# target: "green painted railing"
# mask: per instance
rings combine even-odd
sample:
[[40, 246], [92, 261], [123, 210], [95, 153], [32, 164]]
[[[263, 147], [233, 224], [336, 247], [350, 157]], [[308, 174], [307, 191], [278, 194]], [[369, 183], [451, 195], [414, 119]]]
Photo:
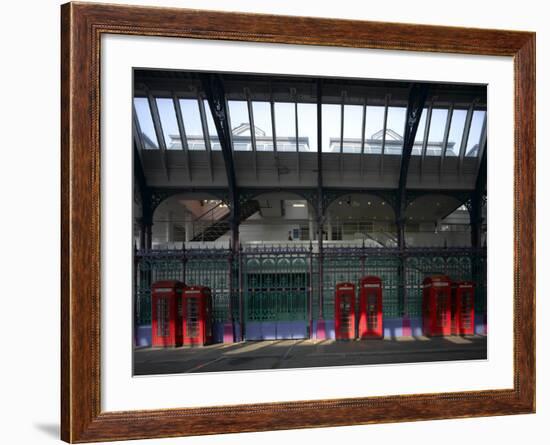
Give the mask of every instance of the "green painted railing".
[[[214, 320], [220, 322], [240, 320], [242, 314], [244, 322], [259, 321], [287, 321], [316, 319], [319, 313], [320, 291], [322, 295], [323, 318], [330, 319], [334, 317], [334, 296], [336, 284], [345, 281], [355, 283], [358, 290], [361, 277], [368, 275], [380, 276], [383, 284], [383, 310], [385, 318], [399, 317], [405, 314], [414, 317], [421, 316], [422, 300], [421, 283], [426, 276], [434, 274], [446, 274], [453, 280], [471, 280], [477, 283], [475, 309], [478, 314], [486, 313], [486, 257], [484, 252], [467, 249], [409, 249], [401, 253], [395, 249], [343, 248], [325, 249], [323, 255], [306, 248], [295, 249], [250, 251], [234, 253], [226, 249], [139, 252], [136, 256], [136, 322], [140, 325], [149, 324], [151, 319], [151, 283], [160, 280], [178, 280], [190, 285], [208, 286], [212, 290]], [[322, 269], [322, 283], [318, 279]]]

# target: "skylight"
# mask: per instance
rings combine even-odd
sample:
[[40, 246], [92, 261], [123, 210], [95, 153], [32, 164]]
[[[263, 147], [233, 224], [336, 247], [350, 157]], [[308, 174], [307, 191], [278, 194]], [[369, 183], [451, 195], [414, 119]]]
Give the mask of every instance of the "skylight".
[[[317, 152], [317, 104], [313, 102], [280, 102], [240, 100], [228, 100], [228, 113], [234, 151], [253, 151], [254, 138], [257, 152], [273, 151], [275, 144], [278, 152]], [[402, 155], [406, 114], [406, 106], [366, 105], [346, 103], [322, 103], [322, 153]], [[423, 109], [412, 149], [412, 156], [441, 156], [444, 150], [445, 157], [478, 157], [485, 133], [486, 119], [486, 110], [478, 109], [470, 113], [466, 107], [446, 108], [440, 105], [431, 109], [431, 116], [428, 123], [429, 108]], [[159, 125], [167, 150], [180, 150], [186, 146], [192, 151], [205, 151], [208, 143], [212, 151], [222, 150], [208, 101], [204, 99], [180, 98], [176, 102], [181, 111], [185, 140], [181, 140], [174, 100], [170, 97], [157, 97], [152, 104], [158, 109]], [[148, 97], [134, 97], [134, 105], [143, 149], [159, 149], [159, 143]], [[205, 132], [208, 138], [205, 142]]]
[[[252, 105], [254, 120], [254, 124], [256, 128], [256, 143], [257, 151], [273, 151], [273, 137], [271, 115], [271, 106], [269, 102], [259, 102], [253, 101]], [[234, 128], [235, 125], [232, 120], [232, 125]]]
[[157, 98], [156, 101], [166, 146], [166, 149], [171, 150], [177, 150], [182, 149], [182, 146], [178, 128], [174, 105], [172, 99], [162, 98]]
[[246, 101], [228, 101], [229, 112], [231, 121], [233, 147], [234, 151], [252, 151], [252, 142], [251, 135], [252, 131], [248, 111], [248, 105]]
[[275, 123], [277, 142], [277, 151], [282, 152], [289, 152], [296, 151], [296, 132], [295, 109], [295, 104], [287, 102], [277, 102], [275, 105]]
[[322, 104], [322, 152], [340, 152], [340, 142], [341, 105], [335, 104]]
[[443, 144], [444, 144], [444, 136], [448, 111], [447, 109], [435, 108], [432, 111], [428, 137], [428, 143], [425, 151], [426, 156], [441, 156]]
[[381, 141], [384, 126], [385, 106], [367, 106], [366, 112], [365, 143], [365, 153], [380, 154], [382, 149]]
[[154, 126], [150, 108], [148, 103], [148, 99], [143, 97], [136, 97], [134, 100], [135, 109], [140, 129], [143, 146], [144, 149], [159, 149], [158, 140], [154, 128]]
[[207, 100], [203, 100], [204, 108], [204, 112], [205, 112], [208, 130], [208, 133], [210, 140], [211, 151], [220, 151], [221, 147], [215, 125], [210, 108]]
[[317, 151], [317, 105], [312, 103], [298, 103], [298, 123], [299, 151], [307, 151], [305, 152]]
[[478, 156], [483, 128], [485, 124], [486, 112], [483, 110], [474, 110], [468, 138], [465, 154], [466, 157], [476, 157]]
[[187, 141], [189, 150], [205, 150], [205, 144], [198, 103], [197, 99], [181, 99], [179, 100]]
[[344, 105], [344, 118], [343, 122], [344, 126], [344, 140], [342, 146], [342, 153], [355, 153], [360, 154], [361, 152], [362, 133], [363, 111], [363, 106], [359, 105]]
[[463, 137], [465, 125], [467, 114], [467, 110], [463, 109], [454, 109], [452, 113], [450, 130], [446, 149], [445, 156], [454, 157], [459, 156]]

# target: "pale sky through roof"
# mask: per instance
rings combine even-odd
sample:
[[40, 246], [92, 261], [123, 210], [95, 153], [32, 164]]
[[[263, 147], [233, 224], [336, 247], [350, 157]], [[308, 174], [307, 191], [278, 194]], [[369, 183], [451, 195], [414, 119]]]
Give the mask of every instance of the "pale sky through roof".
[[[309, 138], [309, 151], [315, 151], [317, 147], [317, 116], [316, 103], [298, 103], [298, 136]], [[323, 104], [322, 115], [323, 122], [322, 135], [323, 152], [330, 151], [329, 142], [331, 138], [340, 139], [341, 111], [341, 104]], [[275, 106], [276, 138], [288, 137], [292, 138], [296, 137], [295, 104], [277, 102]], [[186, 135], [203, 137], [203, 135], [197, 99], [180, 99], [180, 103]], [[166, 144], [170, 146], [170, 135], [179, 135], [172, 99], [156, 99]], [[458, 155], [462, 139], [467, 110], [463, 109], [455, 109], [452, 116], [449, 137], [449, 148], [446, 155], [453, 156]], [[344, 138], [360, 139], [362, 126], [362, 105], [344, 105]], [[135, 97], [134, 103], [141, 130], [154, 144], [158, 145], [147, 98]], [[433, 108], [428, 140], [432, 142], [442, 142], [444, 135], [448, 109]], [[253, 101], [253, 110], [256, 127], [264, 131], [268, 137], [272, 135], [271, 122], [271, 108], [269, 102], [259, 102]], [[384, 106], [367, 106], [365, 134], [367, 140], [383, 128]], [[246, 101], [229, 101], [229, 107], [231, 123], [233, 129], [244, 123], [249, 124], [248, 110]], [[473, 114], [466, 151], [467, 154], [479, 141], [486, 111], [476, 110]], [[406, 111], [405, 107], [388, 107], [387, 128], [402, 136]], [[208, 103], [204, 101], [208, 128], [210, 136], [218, 137]], [[415, 141], [419, 144], [423, 139], [426, 120], [426, 110], [424, 108]]]

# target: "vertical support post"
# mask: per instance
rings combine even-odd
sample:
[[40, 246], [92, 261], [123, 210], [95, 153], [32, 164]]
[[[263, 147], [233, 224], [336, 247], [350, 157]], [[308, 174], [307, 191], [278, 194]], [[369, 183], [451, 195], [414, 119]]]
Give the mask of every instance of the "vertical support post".
[[151, 197], [151, 193], [148, 191], [142, 195], [142, 217], [141, 221], [143, 229], [143, 248], [146, 250], [152, 250], [152, 237], [153, 215], [154, 211], [152, 207]]
[[310, 340], [313, 336], [313, 247], [312, 242], [310, 239], [309, 250], [309, 269], [308, 298], [308, 337]]
[[[405, 121], [403, 151], [401, 159], [400, 173], [397, 194], [397, 202], [396, 221], [399, 252], [399, 264], [398, 268], [399, 286], [399, 303], [401, 308], [402, 320], [402, 336], [411, 336], [411, 326], [407, 308], [406, 271], [405, 216], [407, 200], [406, 197], [406, 187], [408, 174], [408, 170], [413, 147], [421, 116], [422, 111], [424, 107], [428, 93], [428, 86], [425, 84], [412, 84], [409, 93], [406, 119]], [[430, 114], [425, 125], [429, 125]]]
[[309, 235], [309, 240], [310, 242], [314, 240], [315, 240], [314, 220], [313, 211], [308, 204], [308, 219], [309, 229], [308, 227]]
[[241, 340], [239, 333], [235, 327], [235, 323], [233, 323], [233, 295], [234, 291], [233, 274], [234, 256], [234, 252], [231, 245], [228, 252], [228, 259], [227, 263], [228, 269], [228, 312], [223, 328], [223, 343], [229, 343], [233, 342], [233, 340], [237, 341]]
[[169, 243], [173, 242], [174, 238], [174, 231], [173, 216], [173, 212], [169, 210], [167, 217], [166, 225], [165, 240], [168, 244]]
[[187, 278], [187, 262], [188, 260], [187, 255], [185, 242], [183, 243], [182, 244], [182, 281], [185, 285], [186, 284]]
[[[243, 274], [243, 264], [244, 266], [243, 257], [242, 247], [240, 244], [237, 252], [238, 258], [238, 272], [239, 286], [238, 290], [239, 300], [239, 311], [240, 333], [240, 341], [244, 341], [246, 338], [246, 326], [245, 322], [244, 297]], [[235, 253], [235, 250], [232, 252]]]
[[139, 235], [140, 250], [145, 250], [146, 246], [146, 226], [145, 222], [143, 218], [141, 218], [139, 223], [140, 227], [140, 237]]
[[316, 330], [316, 338], [323, 341], [326, 337], [326, 332], [323, 307], [324, 302], [323, 293], [323, 222], [324, 216], [323, 193], [323, 178], [322, 174], [323, 170], [322, 161], [322, 82], [319, 78], [317, 82], [317, 168], [318, 172], [317, 179], [317, 201], [318, 259], [318, 274], [319, 309]]
[[150, 251], [151, 249], [152, 251], [152, 222], [146, 224], [146, 250]]
[[487, 172], [487, 164], [486, 139], [483, 148], [482, 146], [483, 153], [480, 161], [480, 165], [476, 181], [476, 186], [474, 191], [471, 196], [470, 220], [471, 228], [471, 246], [476, 249], [480, 249], [482, 246], [482, 221], [483, 217], [482, 214], [483, 196], [486, 190]]
[[[483, 150], [476, 182], [476, 186], [471, 196], [470, 207], [471, 245], [473, 249], [473, 254], [471, 259], [472, 271], [472, 278], [476, 285], [476, 299], [482, 298], [486, 298], [486, 293], [483, 286], [485, 279], [484, 275], [485, 271], [485, 267], [483, 266], [481, 254], [483, 246], [482, 237], [483, 213], [483, 199], [486, 192], [487, 174], [487, 161], [486, 138], [484, 144], [480, 149]], [[483, 334], [487, 332], [486, 317], [486, 313], [477, 315], [483, 316], [482, 320], [477, 320], [476, 325], [480, 322]]]
[[192, 219], [191, 221], [192, 215], [191, 213], [186, 211], [185, 214], [185, 227], [184, 225], [185, 231], [185, 242], [190, 242], [193, 238], [194, 235], [193, 230], [193, 222]]
[[361, 277], [364, 277], [365, 275], [365, 262], [366, 258], [365, 251], [365, 241], [364, 237], [362, 241], [361, 256]]
[[140, 261], [137, 255], [137, 248], [134, 244], [134, 253], [133, 257], [134, 261], [133, 268], [133, 329], [133, 336], [134, 346], [140, 346], [139, 335], [138, 337], [139, 328], [139, 315], [141, 311], [140, 304], [138, 289], [138, 281]]
[[406, 264], [405, 251], [406, 247], [405, 234], [405, 226], [406, 222], [404, 217], [406, 206], [406, 197], [403, 195], [403, 202], [399, 201], [399, 207], [398, 216], [396, 221], [398, 246], [399, 250], [398, 257], [398, 311], [402, 318], [402, 336], [411, 336], [411, 330], [406, 301], [407, 297], [406, 280]]
[[[228, 187], [228, 199], [230, 207], [231, 244], [233, 253], [238, 252], [240, 246], [239, 237], [240, 209], [240, 197], [236, 179], [231, 138], [231, 132], [228, 109], [223, 79], [222, 75], [212, 74], [200, 74], [200, 78], [216, 129], [218, 135], [226, 172]], [[235, 334], [234, 338], [242, 338], [243, 324], [242, 316], [240, 319], [240, 335]], [[205, 124], [204, 108], [200, 109], [203, 127], [207, 127]], [[231, 323], [231, 330], [233, 331], [235, 323]], [[208, 139], [205, 134], [205, 141]]]

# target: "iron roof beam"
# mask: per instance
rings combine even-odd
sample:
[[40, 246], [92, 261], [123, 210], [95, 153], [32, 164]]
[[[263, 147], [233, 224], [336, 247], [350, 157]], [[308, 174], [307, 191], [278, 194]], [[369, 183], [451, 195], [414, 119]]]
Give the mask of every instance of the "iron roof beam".
[[361, 136], [361, 147], [360, 166], [360, 170], [361, 176], [364, 176], [364, 165], [365, 143], [366, 121], [367, 99], [365, 98], [363, 103], [362, 112]]
[[172, 98], [175, 111], [177, 124], [181, 143], [183, 152], [184, 152], [186, 163], [186, 169], [188, 177], [190, 182], [192, 182], [192, 170], [190, 161], [190, 157], [188, 143], [185, 129], [183, 121], [183, 117], [179, 100], [175, 94], [173, 94]]
[[275, 108], [273, 99], [271, 97], [270, 101], [271, 121], [273, 140], [273, 150], [274, 156], [275, 166], [277, 173], [277, 179], [280, 183], [280, 166], [277, 145], [276, 129], [275, 116]]
[[385, 95], [384, 113], [382, 135], [381, 153], [380, 162], [380, 168], [379, 173], [381, 177], [383, 175], [384, 165], [385, 146], [386, 142], [387, 123], [389, 103], [389, 95]]
[[257, 152], [257, 144], [255, 132], [255, 127], [253, 109], [250, 91], [247, 87], [245, 90], [245, 94], [247, 105], [247, 109], [248, 113], [250, 130], [251, 136], [251, 145], [253, 153], [254, 171], [255, 177], [257, 181], [258, 179]]
[[448, 110], [442, 145], [440, 157], [439, 174], [439, 180], [441, 183], [441, 179], [444, 161], [446, 156], [447, 147], [449, 139], [451, 123], [454, 110], [454, 104], [451, 104]]
[[[210, 180], [213, 181], [213, 174], [212, 157], [211, 153], [212, 151], [210, 135], [206, 116], [206, 112], [203, 100], [200, 94], [198, 94], [197, 97], [201, 122], [201, 125], [204, 137], [205, 145], [207, 156], [208, 167], [210, 176]], [[223, 99], [224, 107], [225, 110], [225, 96]], [[211, 104], [210, 107], [213, 116], [213, 110]], [[218, 137], [220, 137], [220, 133], [218, 131]], [[210, 104], [210, 99], [207, 99]], [[217, 126], [216, 122], [215, 124], [216, 128]], [[221, 146], [221, 140], [220, 143]]]
[[433, 108], [434, 101], [433, 98], [427, 110], [423, 139], [420, 167], [420, 179], [422, 179], [424, 169], [424, 165], [426, 154], [428, 144], [429, 134], [431, 123], [432, 112]]
[[297, 176], [298, 182], [300, 182], [301, 176], [301, 166], [300, 162], [299, 143], [298, 137], [299, 133], [298, 110], [298, 104], [296, 90], [291, 88], [291, 96], [293, 100], [294, 104], [295, 129], [295, 134], [296, 162]]
[[478, 175], [479, 173], [479, 168], [480, 168], [483, 161], [483, 157], [485, 154], [487, 143], [487, 113], [485, 113], [485, 115], [479, 143], [478, 164]]
[[165, 175], [167, 180], [169, 180], [169, 172], [167, 162], [166, 147], [166, 143], [163, 132], [159, 113], [157, 103], [152, 93], [148, 89], [147, 94], [147, 98], [150, 109], [153, 122], [154, 129], [157, 139], [159, 145], [161, 161]]
[[468, 141], [469, 137], [470, 129], [472, 121], [474, 108], [474, 101], [469, 106], [465, 122], [459, 155], [458, 171], [459, 175], [461, 174]]

